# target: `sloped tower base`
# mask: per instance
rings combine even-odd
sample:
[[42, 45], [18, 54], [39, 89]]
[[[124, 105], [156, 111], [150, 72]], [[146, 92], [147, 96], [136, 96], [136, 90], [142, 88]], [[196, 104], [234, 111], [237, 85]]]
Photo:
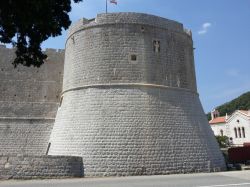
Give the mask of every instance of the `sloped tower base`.
[[135, 88], [121, 87], [116, 87], [90, 88], [73, 92], [69, 92], [64, 95], [64, 101], [58, 113], [51, 141], [51, 148], [49, 154], [54, 155], [71, 155], [83, 157], [85, 171], [83, 172], [88, 176], [111, 176], [168, 174], [173, 173], [207, 172], [225, 169], [224, 161], [202, 109], [198, 96], [191, 92], [175, 89], [170, 89], [147, 87]]

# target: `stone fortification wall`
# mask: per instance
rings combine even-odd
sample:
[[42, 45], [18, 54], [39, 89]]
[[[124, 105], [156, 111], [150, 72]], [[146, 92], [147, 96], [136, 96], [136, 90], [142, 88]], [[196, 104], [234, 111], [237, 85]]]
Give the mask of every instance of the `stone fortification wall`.
[[64, 57], [64, 50], [57, 51], [52, 49], [48, 49], [44, 52], [49, 56], [45, 63], [40, 68], [26, 67], [20, 65], [15, 68], [12, 64], [15, 57], [15, 50], [7, 48], [1, 44], [0, 49], [0, 148], [0, 154], [18, 153], [27, 154], [45, 154], [48, 144], [48, 138], [52, 128], [59, 103], [62, 84]]
[[63, 69], [64, 57], [64, 50], [58, 51], [49, 49], [44, 52], [49, 56], [47, 62], [39, 68], [29, 67], [25, 67], [20, 65], [15, 68], [12, 64], [15, 57], [15, 49], [9, 49], [4, 46], [0, 46], [0, 118], [3, 117], [38, 118], [55, 118], [56, 113], [60, 96], [62, 84]]
[[193, 54], [193, 45], [191, 35], [187, 33], [179, 23], [158, 17], [143, 14], [129, 13], [99, 14], [96, 19], [89, 21], [85, 19], [80, 21], [71, 27], [66, 45], [62, 101], [58, 111], [50, 139], [51, 147], [49, 151], [49, 155], [69, 155], [82, 156], [85, 164], [85, 175], [90, 176], [133, 175], [179, 173], [187, 172], [221, 170], [225, 169], [225, 164], [221, 153], [205, 116], [196, 91], [196, 85]]
[[38, 179], [45, 178], [55, 178], [76, 177], [83, 177], [83, 165], [81, 157], [59, 156], [45, 156], [11, 155], [0, 155], [0, 179], [31, 179], [40, 178]]

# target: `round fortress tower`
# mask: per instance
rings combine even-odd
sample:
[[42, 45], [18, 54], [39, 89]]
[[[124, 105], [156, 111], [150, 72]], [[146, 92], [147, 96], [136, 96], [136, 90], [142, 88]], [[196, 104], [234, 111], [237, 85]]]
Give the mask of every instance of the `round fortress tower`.
[[193, 45], [191, 33], [185, 30], [180, 23], [151, 15], [136, 13], [110, 13], [97, 15], [96, 19], [90, 20], [83, 19], [71, 26], [66, 44], [63, 89], [60, 108], [59, 108], [50, 140], [51, 145], [49, 151], [49, 155], [66, 155], [83, 156], [85, 176], [140, 175], [179, 173], [225, 170], [225, 163], [216, 141], [205, 116], [197, 93], [193, 53]]

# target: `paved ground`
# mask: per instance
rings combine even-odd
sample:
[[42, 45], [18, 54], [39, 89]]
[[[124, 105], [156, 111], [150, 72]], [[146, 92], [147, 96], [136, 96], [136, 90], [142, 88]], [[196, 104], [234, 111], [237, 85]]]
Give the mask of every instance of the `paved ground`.
[[139, 176], [135, 177], [99, 178], [90, 178], [74, 179], [52, 180], [40, 180], [20, 181], [16, 181], [12, 180], [8, 181], [0, 181], [0, 187], [62, 187], [118, 187], [179, 187], [239, 187], [250, 187], [250, 171], [238, 171], [236, 172], [223, 172], [219, 173], [199, 174], [187, 174], [177, 175], [155, 176]]

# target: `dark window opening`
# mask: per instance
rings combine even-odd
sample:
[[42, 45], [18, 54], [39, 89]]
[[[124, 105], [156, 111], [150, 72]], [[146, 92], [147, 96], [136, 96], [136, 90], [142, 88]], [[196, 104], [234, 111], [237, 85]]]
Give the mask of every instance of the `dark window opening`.
[[234, 127], [235, 137], [236, 138], [238, 138], [237, 131], [236, 127], [235, 129]]
[[239, 138], [241, 138], [241, 129], [239, 127], [238, 130]]
[[246, 128], [242, 127], [242, 135], [244, 139], [245, 137], [245, 129]]
[[132, 56], [131, 54], [131, 61], [136, 61], [137, 60], [137, 56], [133, 54]]
[[141, 32], [145, 32], [145, 30], [144, 26], [141, 26]]

